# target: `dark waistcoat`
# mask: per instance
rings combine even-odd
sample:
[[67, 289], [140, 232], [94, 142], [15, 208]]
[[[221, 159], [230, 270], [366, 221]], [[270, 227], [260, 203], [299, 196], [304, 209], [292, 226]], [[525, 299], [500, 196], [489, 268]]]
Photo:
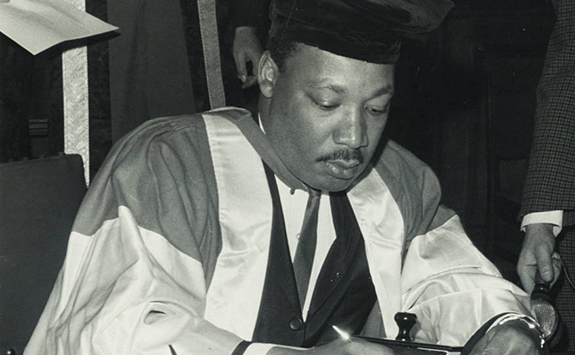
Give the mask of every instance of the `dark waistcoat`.
[[307, 347], [316, 346], [333, 340], [339, 335], [333, 330], [332, 324], [353, 334], [357, 334], [361, 331], [376, 300], [376, 295], [369, 273], [363, 238], [351, 206], [345, 193], [330, 193], [330, 201], [336, 235], [336, 239], [331, 247], [318, 277], [306, 321], [302, 320], [302, 306], [299, 302], [295, 279], [286, 234], [282, 209], [274, 176], [266, 167], [266, 172], [273, 202], [273, 222], [269, 257], [261, 303], [252, 341]]

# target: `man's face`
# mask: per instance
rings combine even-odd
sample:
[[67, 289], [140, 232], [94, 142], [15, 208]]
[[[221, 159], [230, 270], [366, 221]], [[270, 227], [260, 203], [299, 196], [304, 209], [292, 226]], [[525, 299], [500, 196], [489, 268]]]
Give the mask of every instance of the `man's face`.
[[307, 45], [298, 45], [299, 49], [286, 61], [286, 67], [282, 74], [266, 52], [260, 64], [259, 80], [262, 97], [260, 101], [260, 110], [263, 126], [276, 152], [287, 167], [296, 177], [315, 189], [331, 191], [340, 191], [348, 188], [367, 166], [377, 146], [386, 123], [394, 87], [394, 65], [369, 63], [336, 55]]

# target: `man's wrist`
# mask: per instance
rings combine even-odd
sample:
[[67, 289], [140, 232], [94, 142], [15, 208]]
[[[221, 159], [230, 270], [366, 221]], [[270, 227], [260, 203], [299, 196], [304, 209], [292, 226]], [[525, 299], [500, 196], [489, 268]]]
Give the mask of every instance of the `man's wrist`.
[[524, 330], [531, 336], [539, 350], [540, 354], [547, 354], [546, 342], [545, 341], [544, 332], [536, 321], [532, 318], [528, 316], [519, 314], [506, 314], [496, 321], [490, 328], [487, 332], [488, 332], [497, 327], [506, 325], [511, 326], [518, 327]]
[[525, 226], [526, 233], [527, 231], [536, 230], [544, 230], [548, 232], [552, 232], [553, 230], [554, 224], [548, 223], [536, 223], [532, 224], [529, 224]]

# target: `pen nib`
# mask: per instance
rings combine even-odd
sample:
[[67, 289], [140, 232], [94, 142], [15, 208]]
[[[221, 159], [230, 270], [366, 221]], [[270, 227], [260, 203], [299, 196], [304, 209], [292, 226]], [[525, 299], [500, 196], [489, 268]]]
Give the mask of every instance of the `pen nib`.
[[338, 326], [332, 325], [332, 327], [339, 335], [342, 339], [342, 340], [346, 341], [350, 340], [350, 335], [346, 332], [337, 327]]

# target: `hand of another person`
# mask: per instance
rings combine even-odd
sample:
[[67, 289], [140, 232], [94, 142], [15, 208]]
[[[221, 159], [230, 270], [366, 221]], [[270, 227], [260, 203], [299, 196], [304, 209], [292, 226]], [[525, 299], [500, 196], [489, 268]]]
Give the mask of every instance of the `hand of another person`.
[[365, 340], [352, 337], [348, 340], [339, 339], [321, 346], [320, 346], [306, 350], [277, 347], [272, 348], [268, 353], [268, 355], [346, 355], [394, 355], [395, 353], [390, 349], [380, 344], [373, 343]]
[[[257, 80], [257, 70], [260, 58], [263, 53], [263, 49], [257, 36], [257, 31], [255, 27], [247, 26], [242, 26], [235, 29], [233, 45], [233, 55], [236, 66], [238, 77], [242, 82], [242, 88], [246, 88], [252, 86]], [[247, 65], [248, 61], [252, 63], [252, 74], [248, 76]]]
[[542, 224], [535, 224], [527, 225], [524, 241], [517, 265], [517, 271], [524, 289], [527, 293], [531, 293], [535, 284], [535, 276], [538, 269], [543, 280], [547, 282], [552, 283], [558, 279], [561, 269], [558, 253], [554, 253], [555, 243], [555, 237], [553, 233], [553, 225], [541, 223]]
[[541, 340], [536, 330], [532, 329], [528, 329], [526, 325], [517, 320], [495, 326], [491, 329], [480, 339], [469, 355], [538, 355], [543, 354], [541, 347]]

